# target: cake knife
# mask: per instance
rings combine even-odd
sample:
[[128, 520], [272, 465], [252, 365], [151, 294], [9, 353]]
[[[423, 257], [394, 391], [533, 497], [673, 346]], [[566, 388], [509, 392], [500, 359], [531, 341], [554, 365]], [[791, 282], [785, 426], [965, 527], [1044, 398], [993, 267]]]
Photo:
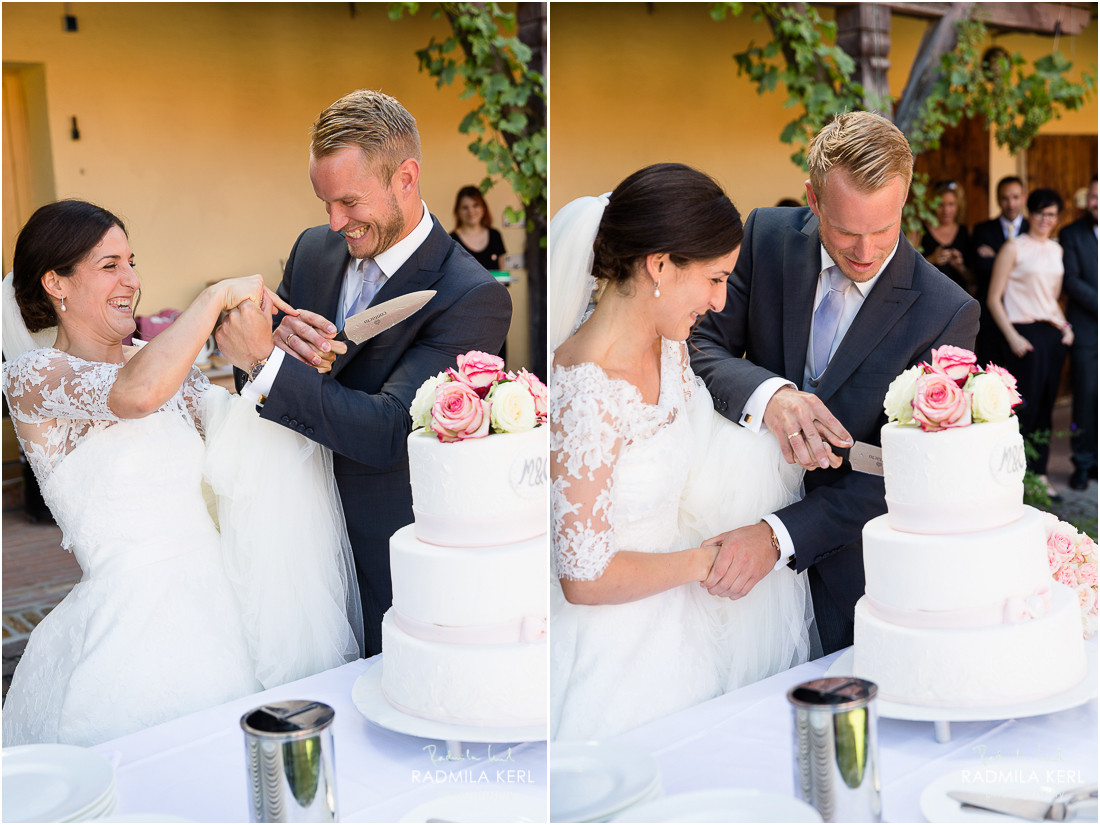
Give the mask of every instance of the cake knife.
[[1093, 784], [1060, 793], [1050, 801], [1045, 801], [962, 791], [949, 791], [947, 795], [965, 806], [991, 811], [1022, 819], [1034, 821], [1065, 821], [1079, 804], [1097, 800], [1097, 785]]
[[841, 449], [833, 448], [837, 454], [848, 458], [853, 470], [860, 472], [879, 476], [883, 476], [882, 448], [868, 443], [856, 441], [851, 448]]
[[408, 318], [424, 306], [436, 294], [436, 290], [424, 290], [406, 294], [366, 309], [348, 318], [343, 329], [335, 335], [335, 339], [360, 344]]

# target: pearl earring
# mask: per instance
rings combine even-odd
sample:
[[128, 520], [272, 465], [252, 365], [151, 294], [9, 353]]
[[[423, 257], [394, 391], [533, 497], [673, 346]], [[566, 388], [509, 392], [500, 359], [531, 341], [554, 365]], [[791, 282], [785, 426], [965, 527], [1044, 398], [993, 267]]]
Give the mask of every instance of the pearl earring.
[[65, 301], [63, 296], [62, 295], [61, 300], [60, 311], [65, 312], [66, 310]]
[[655, 298], [659, 298], [661, 296], [660, 287], [660, 279], [658, 279], [655, 285], [653, 294]]

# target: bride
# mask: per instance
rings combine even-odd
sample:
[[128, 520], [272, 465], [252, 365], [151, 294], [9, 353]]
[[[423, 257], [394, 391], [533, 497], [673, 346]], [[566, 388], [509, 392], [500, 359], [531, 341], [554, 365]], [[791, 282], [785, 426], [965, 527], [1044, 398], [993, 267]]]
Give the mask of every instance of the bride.
[[[799, 498], [802, 469], [785, 463], [772, 435], [747, 432], [714, 413], [709, 395], [691, 371], [686, 342], [694, 323], [709, 310], [721, 311], [742, 237], [741, 216], [717, 183], [701, 172], [679, 164], [658, 164], [633, 173], [608, 196], [580, 198], [563, 208], [549, 225], [550, 341], [554, 349], [550, 387], [553, 565], [560, 587], [553, 589], [551, 613], [551, 739], [609, 737], [807, 660], [810, 656], [810, 603], [805, 578], [786, 568], [771, 572], [739, 601], [711, 596], [703, 586], [720, 545], [720, 533], [758, 521], [762, 515]], [[596, 283], [599, 296], [594, 309], [584, 315]]]
[[88, 203], [70, 200], [46, 205], [35, 212], [17, 238], [11, 275], [4, 279], [4, 390], [22, 449], [84, 577], [32, 633], [13, 678], [3, 711], [3, 745], [57, 742], [88, 746], [356, 659], [362, 630], [343, 521], [324, 453], [289, 430], [256, 419], [246, 402], [212, 385], [192, 366], [220, 314], [247, 300], [294, 313], [255, 276], [226, 280], [206, 288], [169, 328], [139, 350], [121, 343], [135, 330], [134, 311], [140, 285], [124, 225], [114, 214]]

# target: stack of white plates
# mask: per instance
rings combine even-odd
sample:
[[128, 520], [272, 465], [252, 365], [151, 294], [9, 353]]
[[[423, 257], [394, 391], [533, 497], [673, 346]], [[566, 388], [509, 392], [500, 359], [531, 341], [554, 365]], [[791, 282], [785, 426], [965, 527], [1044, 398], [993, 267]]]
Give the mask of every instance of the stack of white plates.
[[112, 814], [117, 806], [114, 769], [110, 762], [99, 754], [84, 748], [68, 745], [46, 744], [3, 748], [2, 756], [2, 819], [9, 822], [69, 822], [86, 821]]
[[550, 818], [552, 822], [593, 822], [606, 821], [631, 806], [658, 798], [662, 793], [658, 763], [648, 752], [616, 743], [586, 742], [553, 742], [549, 750]]

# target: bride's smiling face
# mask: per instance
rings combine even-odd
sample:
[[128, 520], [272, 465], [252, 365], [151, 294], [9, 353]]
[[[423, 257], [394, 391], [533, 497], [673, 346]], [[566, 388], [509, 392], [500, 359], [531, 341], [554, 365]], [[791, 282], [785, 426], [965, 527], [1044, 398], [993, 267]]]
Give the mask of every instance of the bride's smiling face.
[[140, 281], [134, 267], [134, 256], [125, 233], [119, 226], [112, 226], [101, 240], [67, 277], [56, 276], [52, 271], [43, 276], [44, 285], [56, 297], [64, 296], [66, 311], [58, 315], [71, 337], [75, 334], [106, 342], [116, 342], [133, 333], [136, 328], [133, 309]]
[[650, 271], [652, 276], [655, 263], [660, 269], [660, 297], [655, 299], [655, 311], [659, 335], [672, 340], [686, 340], [697, 321], [709, 311], [719, 312], [724, 308], [727, 292], [727, 281], [738, 259], [739, 247], [726, 255], [712, 260], [691, 262], [682, 267], [674, 264], [667, 255], [651, 256]]

